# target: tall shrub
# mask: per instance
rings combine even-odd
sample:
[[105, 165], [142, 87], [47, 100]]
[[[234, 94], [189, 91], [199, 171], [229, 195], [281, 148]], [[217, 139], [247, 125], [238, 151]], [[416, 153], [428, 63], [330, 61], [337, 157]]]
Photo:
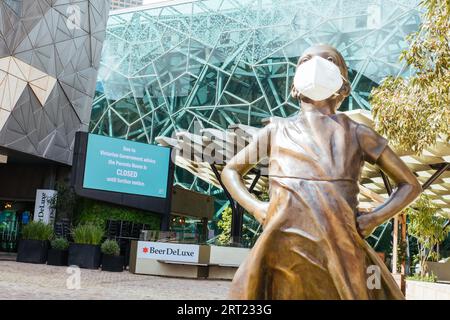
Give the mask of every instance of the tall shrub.
[[418, 244], [418, 256], [421, 269], [421, 276], [425, 276], [427, 272], [426, 262], [430, 260], [435, 260], [437, 256], [437, 252], [435, 251], [436, 245], [443, 241], [450, 231], [450, 226], [444, 227], [447, 219], [440, 215], [440, 209], [424, 194], [411, 206], [406, 210], [409, 217], [409, 221], [408, 230], [411, 235], [417, 238]]

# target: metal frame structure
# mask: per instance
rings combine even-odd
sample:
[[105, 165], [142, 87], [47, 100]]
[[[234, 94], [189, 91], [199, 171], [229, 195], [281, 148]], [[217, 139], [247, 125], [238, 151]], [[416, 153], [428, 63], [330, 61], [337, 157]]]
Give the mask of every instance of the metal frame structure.
[[[337, 47], [343, 54], [349, 66], [353, 91], [341, 110], [370, 109], [368, 98], [371, 88], [388, 75], [407, 75], [408, 71], [398, 60], [399, 53], [406, 47], [405, 36], [419, 27], [420, 17], [415, 0], [375, 0], [371, 1], [345, 0], [326, 0], [320, 1], [298, 0], [206, 0], [202, 1], [170, 1], [166, 4], [121, 10], [112, 13], [109, 18], [89, 130], [94, 133], [152, 143], [160, 136], [174, 138], [177, 133], [187, 131], [193, 132], [196, 122], [203, 128], [223, 130], [235, 124], [259, 127], [262, 119], [273, 116], [286, 117], [296, 113], [300, 105], [290, 97], [291, 83], [299, 56], [304, 49], [315, 43], [328, 43]], [[216, 193], [220, 191], [181, 170], [176, 171], [176, 183], [187, 188], [208, 193]]]

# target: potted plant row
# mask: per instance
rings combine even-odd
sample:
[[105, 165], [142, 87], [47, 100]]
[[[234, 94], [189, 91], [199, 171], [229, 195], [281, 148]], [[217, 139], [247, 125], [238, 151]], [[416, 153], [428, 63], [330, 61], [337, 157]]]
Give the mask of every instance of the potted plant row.
[[118, 272], [124, 271], [124, 257], [120, 255], [120, 247], [116, 240], [107, 239], [100, 247], [104, 234], [104, 230], [99, 226], [92, 224], [83, 224], [79, 225], [72, 230], [72, 235], [74, 242], [69, 244], [67, 239], [59, 237], [52, 240], [54, 234], [52, 226], [41, 222], [33, 222], [26, 225], [22, 228], [22, 237], [19, 243], [17, 259], [18, 262], [37, 263], [59, 266], [76, 265], [82, 268], [97, 269], [101, 266], [103, 271]]
[[74, 243], [70, 243], [69, 248], [68, 265], [76, 265], [81, 268], [94, 269], [98, 269], [101, 262], [101, 257], [100, 244], [104, 235], [104, 230], [99, 226], [92, 224], [82, 224], [74, 228], [72, 232]]
[[124, 268], [124, 257], [120, 255], [120, 248], [118, 244], [115, 240], [107, 240], [101, 245], [102, 257], [102, 271], [118, 272], [122, 272]]
[[21, 262], [42, 264], [46, 263], [48, 253], [49, 241], [53, 236], [53, 227], [42, 222], [37, 222], [33, 221], [24, 226], [23, 225], [21, 240], [19, 241], [18, 252], [16, 260], [17, 262]]
[[68, 251], [69, 243], [67, 239], [59, 237], [60, 238], [56, 238], [51, 241], [51, 249], [48, 250], [48, 259], [47, 264], [50, 265], [60, 266], [64, 266], [68, 265]]

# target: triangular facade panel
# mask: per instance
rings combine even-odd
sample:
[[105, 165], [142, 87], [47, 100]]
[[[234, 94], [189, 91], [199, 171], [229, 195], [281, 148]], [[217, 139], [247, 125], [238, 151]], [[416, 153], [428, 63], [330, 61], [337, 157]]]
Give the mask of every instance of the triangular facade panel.
[[[70, 163], [75, 132], [89, 123], [90, 111], [109, 8], [109, 0], [9, 0], [0, 2], [0, 147], [5, 147], [65, 163]], [[80, 12], [80, 20], [73, 15]]]

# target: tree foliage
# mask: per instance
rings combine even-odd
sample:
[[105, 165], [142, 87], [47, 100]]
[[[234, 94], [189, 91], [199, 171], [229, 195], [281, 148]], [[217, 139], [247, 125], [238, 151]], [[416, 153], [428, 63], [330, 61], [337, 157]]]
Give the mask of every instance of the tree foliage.
[[426, 261], [435, 260], [437, 254], [435, 250], [436, 245], [443, 241], [450, 231], [450, 226], [444, 227], [447, 219], [439, 214], [440, 208], [433, 204], [429, 198], [423, 193], [417, 201], [410, 208], [406, 209], [409, 216], [409, 221], [408, 230], [411, 235], [417, 238], [419, 250], [418, 256], [421, 269], [421, 276], [424, 276], [427, 271], [426, 266]]
[[218, 221], [218, 226], [221, 230], [222, 231], [220, 235], [218, 236], [217, 240], [220, 245], [229, 245], [231, 240], [231, 234], [232, 214], [232, 210], [230, 206], [229, 206], [222, 211], [222, 215], [221, 220]]
[[409, 150], [419, 153], [426, 147], [434, 144], [440, 135], [449, 142], [450, 114], [450, 5], [450, 0], [423, 0], [420, 5], [425, 9], [419, 30], [406, 37], [410, 47], [402, 53], [400, 59], [413, 69], [414, 75], [408, 78], [398, 77], [387, 77], [379, 87], [372, 90], [371, 97], [375, 122], [375, 128], [382, 134], [388, 137], [394, 146], [400, 149]]

